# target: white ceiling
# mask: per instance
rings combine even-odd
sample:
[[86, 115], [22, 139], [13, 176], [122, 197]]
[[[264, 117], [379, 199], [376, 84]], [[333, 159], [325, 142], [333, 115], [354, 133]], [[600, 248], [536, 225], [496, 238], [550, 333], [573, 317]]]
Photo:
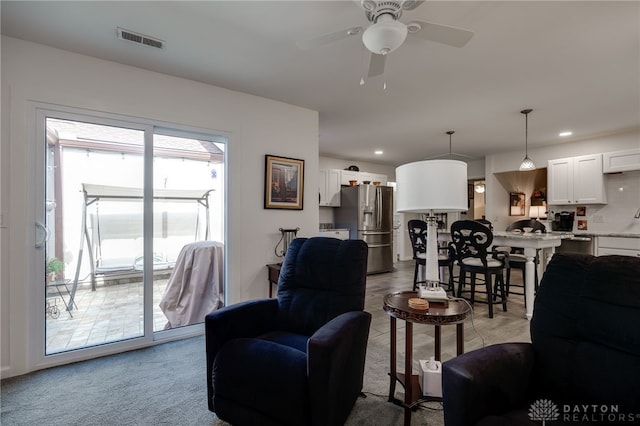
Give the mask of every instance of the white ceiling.
[[[320, 112], [320, 154], [326, 156], [395, 165], [449, 153], [449, 138], [444, 132], [454, 129], [453, 152], [475, 157], [506, 151], [524, 150], [524, 108], [534, 109], [529, 116], [529, 149], [629, 130], [640, 127], [640, 3], [633, 1], [495, 1], [429, 1], [403, 15], [400, 21], [422, 20], [473, 30], [476, 34], [463, 49], [408, 37], [403, 45], [388, 56], [385, 74], [358, 85], [368, 66], [368, 53], [357, 36], [305, 52], [296, 47], [296, 42], [349, 27], [369, 25], [363, 12], [355, 1], [203, 1], [193, 2], [1, 1], [2, 34], [113, 61], [207, 83], [313, 109]], [[117, 26], [163, 40], [166, 44], [163, 51], [120, 41], [115, 35]], [[575, 133], [570, 138], [558, 138], [558, 132], [568, 129]], [[382, 156], [374, 156], [376, 148], [385, 151]]]

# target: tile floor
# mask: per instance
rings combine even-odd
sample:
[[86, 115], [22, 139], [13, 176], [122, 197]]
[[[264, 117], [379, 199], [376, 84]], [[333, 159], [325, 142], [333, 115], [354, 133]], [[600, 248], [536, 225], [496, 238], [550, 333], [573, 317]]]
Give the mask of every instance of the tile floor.
[[[90, 285], [79, 286], [76, 293], [74, 310], [66, 312], [62, 296], [67, 303], [69, 298], [64, 288], [60, 288], [62, 297], [54, 290], [49, 290], [47, 300], [48, 306], [56, 306], [59, 313], [56, 319], [47, 309], [46, 320], [46, 352], [50, 354], [83, 347], [97, 345], [122, 339], [141, 336], [143, 332], [143, 298], [142, 283], [138, 281], [98, 285], [96, 291], [92, 291]], [[158, 305], [167, 283], [168, 275], [156, 277], [154, 281], [153, 304], [154, 330], [163, 330], [167, 320]]]

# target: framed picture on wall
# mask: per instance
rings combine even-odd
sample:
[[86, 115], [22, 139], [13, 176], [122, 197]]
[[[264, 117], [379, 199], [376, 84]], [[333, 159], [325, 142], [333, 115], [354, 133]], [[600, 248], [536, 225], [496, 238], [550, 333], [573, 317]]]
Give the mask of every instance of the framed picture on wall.
[[510, 192], [510, 207], [509, 216], [525, 216], [525, 205], [526, 197], [524, 193], [520, 193]]
[[304, 165], [304, 160], [270, 155], [265, 155], [265, 176], [264, 209], [280, 209], [303, 210], [303, 205]]

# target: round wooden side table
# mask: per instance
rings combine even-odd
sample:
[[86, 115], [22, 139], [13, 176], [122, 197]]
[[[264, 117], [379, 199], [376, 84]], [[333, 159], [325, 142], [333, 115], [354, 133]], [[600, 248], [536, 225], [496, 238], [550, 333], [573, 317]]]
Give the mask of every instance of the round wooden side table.
[[[418, 293], [413, 291], [405, 291], [388, 294], [384, 297], [383, 308], [390, 317], [391, 324], [390, 337], [390, 374], [389, 401], [404, 406], [404, 425], [410, 425], [412, 408], [422, 401], [435, 400], [441, 400], [441, 398], [427, 396], [423, 397], [418, 375], [412, 374], [413, 323], [435, 325], [435, 360], [441, 360], [441, 325], [456, 325], [456, 336], [457, 356], [464, 352], [464, 320], [471, 314], [471, 307], [463, 300], [448, 300], [441, 302], [430, 302], [428, 310], [419, 310], [409, 307], [408, 300], [418, 297]], [[406, 324], [405, 333], [405, 373], [397, 373], [396, 362], [396, 343], [397, 319], [404, 320]], [[400, 401], [395, 398], [395, 390], [396, 382], [400, 382], [405, 391], [404, 401]]]

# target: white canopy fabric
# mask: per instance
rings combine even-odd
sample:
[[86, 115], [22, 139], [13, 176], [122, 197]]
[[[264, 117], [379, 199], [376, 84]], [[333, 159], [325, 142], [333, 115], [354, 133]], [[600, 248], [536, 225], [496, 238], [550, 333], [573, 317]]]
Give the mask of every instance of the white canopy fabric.
[[[142, 188], [114, 186], [82, 183], [82, 188], [84, 195], [84, 201], [82, 209], [82, 215], [83, 229], [80, 236], [80, 242], [78, 250], [78, 258], [71, 293], [71, 301], [73, 302], [78, 285], [85, 241], [86, 240], [91, 270], [91, 282], [92, 290], [96, 290], [96, 273], [115, 273], [135, 269], [134, 262], [128, 262], [123, 266], [119, 265], [108, 267], [102, 265], [102, 260], [98, 261], [102, 266], [97, 270], [93, 252], [100, 252], [93, 245], [101, 245], [101, 240], [90, 237], [88, 222], [87, 207], [92, 204], [101, 200], [125, 201], [130, 200], [144, 200], [144, 192]], [[206, 211], [205, 216], [206, 223], [205, 234], [205, 239], [209, 238], [210, 225], [209, 210], [209, 195], [214, 189], [153, 189], [153, 198], [157, 199], [181, 202], [193, 201], [205, 207]], [[95, 225], [99, 226], [100, 219], [95, 215]], [[141, 227], [137, 234], [142, 237]], [[70, 306], [75, 306], [71, 302]]]
[[[143, 198], [143, 189], [141, 188], [100, 185], [83, 183], [83, 190], [88, 198], [99, 198], [120, 199], [124, 200], [129, 199], [139, 199]], [[153, 189], [153, 199], [188, 200], [198, 200], [205, 199], [213, 189]]]
[[185, 245], [179, 255], [159, 305], [168, 320], [165, 329], [174, 328], [191, 324], [202, 323], [207, 314], [223, 305], [224, 255], [224, 243], [212, 241], [202, 241]]

